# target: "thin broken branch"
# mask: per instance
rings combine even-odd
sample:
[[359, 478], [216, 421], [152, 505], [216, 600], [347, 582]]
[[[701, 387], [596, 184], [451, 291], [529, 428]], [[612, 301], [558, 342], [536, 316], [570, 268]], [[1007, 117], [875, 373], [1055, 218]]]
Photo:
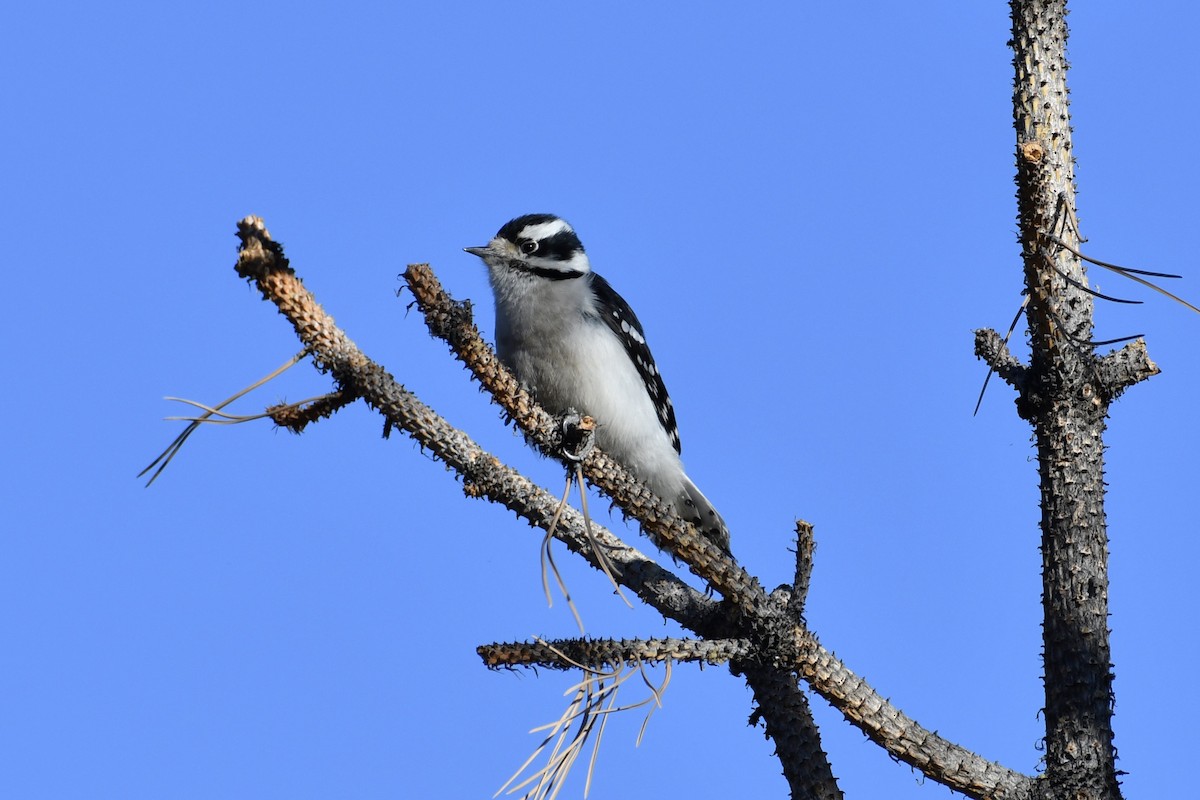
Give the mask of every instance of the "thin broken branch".
[[329, 417], [337, 411], [360, 398], [352, 390], [344, 387], [313, 400], [300, 403], [281, 404], [267, 408], [265, 413], [279, 426], [299, 435], [308, 425]]
[[816, 546], [813, 526], [805, 520], [796, 520], [795, 528], [797, 545], [796, 556], [796, 566], [788, 606], [799, 624], [803, 622], [803, 610], [807, 600], [813, 567]]
[[1008, 384], [1020, 390], [1024, 382], [1027, 370], [1007, 347], [1006, 339], [992, 328], [975, 330], [975, 354]]
[[1109, 394], [1110, 399], [1115, 399], [1127, 388], [1158, 374], [1160, 370], [1156, 363], [1149, 358], [1145, 340], [1139, 338], [1119, 350], [1108, 354], [1100, 359], [1097, 366], [1101, 384]]

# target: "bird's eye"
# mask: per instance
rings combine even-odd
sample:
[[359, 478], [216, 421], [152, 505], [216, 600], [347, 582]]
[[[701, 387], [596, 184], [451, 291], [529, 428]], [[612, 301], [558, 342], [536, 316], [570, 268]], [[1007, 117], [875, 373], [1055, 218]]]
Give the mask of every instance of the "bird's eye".
[[521, 244], [521, 249], [524, 254], [532, 254], [538, 250], [538, 242], [533, 240], [527, 240]]

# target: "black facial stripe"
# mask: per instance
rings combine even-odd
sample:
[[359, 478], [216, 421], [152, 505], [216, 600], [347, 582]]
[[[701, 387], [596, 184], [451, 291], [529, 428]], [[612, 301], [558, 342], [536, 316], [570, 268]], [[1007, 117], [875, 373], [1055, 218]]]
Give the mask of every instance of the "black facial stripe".
[[[577, 235], [568, 227], [556, 233], [536, 241], [537, 248], [533, 251], [528, 251], [530, 255], [553, 260], [568, 261], [577, 253], [584, 253], [584, 248]], [[516, 245], [525, 253], [524, 245], [534, 240], [521, 236], [522, 231], [531, 226], [541, 225], [560, 220], [556, 216], [548, 214], [531, 214], [516, 218], [507, 223], [498, 231], [497, 236]]]
[[586, 273], [578, 270], [561, 270], [543, 267], [535, 267], [521, 261], [515, 260], [509, 260], [506, 265], [511, 269], [551, 280], [565, 280], [583, 277]]
[[569, 261], [576, 252], [585, 252], [582, 244], [576, 234], [570, 230], [564, 230], [552, 236], [542, 239], [538, 243], [538, 249], [536, 254], [540, 257]]

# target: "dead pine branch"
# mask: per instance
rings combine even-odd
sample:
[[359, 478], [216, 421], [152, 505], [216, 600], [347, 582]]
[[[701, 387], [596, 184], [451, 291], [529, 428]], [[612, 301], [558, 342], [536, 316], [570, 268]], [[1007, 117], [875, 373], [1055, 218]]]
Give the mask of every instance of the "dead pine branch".
[[[820, 645], [803, 624], [799, 605], [791, 606], [792, 591], [767, 595], [757, 580], [701, 536], [613, 460], [596, 449], [581, 461], [585, 476], [639, 522], [654, 541], [723, 594], [718, 604], [602, 527], [593, 524], [593, 535], [604, 549], [618, 582], [654, 608], [709, 642], [746, 640], [752, 650], [736, 664], [755, 689], [758, 715], [777, 742], [780, 758], [796, 760], [785, 766], [794, 797], [836, 797], [836, 784], [803, 774], [812, 768], [799, 762], [814, 758], [827, 762], [819, 748], [796, 748], [781, 738], [812, 722], [795, 680], [797, 676], [891, 754], [935, 780], [971, 797], [1030, 798], [1033, 779], [987, 760], [927, 730], [901, 712]], [[500, 503], [545, 531], [558, 512], [555, 536], [599, 569], [581, 513], [559, 507], [559, 499], [485, 452], [465, 432], [454, 428], [358, 349], [305, 288], [260, 219], [250, 217], [238, 225], [242, 246], [237, 268], [289, 320], [317, 369], [331, 375], [339, 389], [356, 395], [384, 416], [387, 426], [407, 433], [461, 476], [466, 494]], [[450, 300], [427, 266], [414, 266], [405, 274], [432, 331], [449, 342], [453, 350], [535, 445], [553, 456], [562, 427], [519, 387], [475, 329], [468, 306]], [[802, 600], [810, 564], [797, 562], [795, 594]], [[812, 550], [799, 529], [798, 555], [804, 560]]]

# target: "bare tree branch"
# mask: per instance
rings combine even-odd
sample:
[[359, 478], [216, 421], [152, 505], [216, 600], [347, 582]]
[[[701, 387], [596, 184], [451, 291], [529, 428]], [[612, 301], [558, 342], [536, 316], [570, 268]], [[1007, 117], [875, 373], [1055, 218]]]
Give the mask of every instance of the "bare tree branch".
[[[455, 354], [534, 445], [549, 457], [558, 458], [560, 449], [559, 428], [552, 417], [533, 400], [482, 337], [474, 324], [469, 304], [455, 302], [445, 291], [427, 264], [409, 265], [404, 276], [433, 335], [447, 342]], [[583, 469], [590, 482], [614, 500], [619, 507], [638, 520], [656, 545], [687, 564], [698, 575], [706, 580], [726, 598], [750, 613], [766, 601], [766, 595], [758, 581], [734, 563], [731, 558], [679, 517], [674, 511], [620, 465], [598, 449], [583, 461]]]
[[[242, 245], [236, 269], [241, 276], [253, 280], [265, 298], [274, 302], [311, 353], [318, 368], [333, 375], [339, 385], [353, 391], [384, 416], [390, 426], [401, 429], [463, 476], [465, 494], [498, 502], [542, 529], [547, 529], [559, 503], [558, 499], [497, 459], [395, 381], [389, 373], [362, 353], [334, 322], [291, 269], [280, 245], [272, 241], [261, 219], [249, 216], [238, 224]], [[699, 626], [712, 626], [717, 616], [717, 604], [602, 527], [594, 524], [593, 529], [612, 562], [621, 570], [623, 584], [660, 612]], [[572, 509], [565, 510], [555, 535], [600, 569], [588, 545], [582, 516]]]
[[[778, 643], [793, 634], [805, 642], [794, 658], [782, 662], [800, 671], [814, 689], [896, 757], [920, 769], [930, 776], [968, 794], [985, 787], [985, 796], [1026, 797], [1030, 779], [987, 761], [929, 732], [907, 718], [819, 646], [807, 631], [797, 628], [777, 629], [765, 605], [756, 595], [748, 623], [774, 632], [758, 636]], [[538, 444], [550, 454], [554, 439], [539, 431], [540, 423], [529, 410], [533, 403], [498, 361], [471, 321], [469, 308], [450, 299], [426, 265], [413, 265], [405, 275], [422, 309], [437, 319], [429, 324], [432, 333], [447, 340], [455, 353], [525, 431], [542, 437]], [[820, 668], [804, 660], [808, 647], [816, 646]], [[853, 678], [854, 694], [843, 693], [843, 683]], [[760, 592], [757, 581], [741, 579], [737, 587], [754, 586]], [[621, 505], [624, 499], [617, 496], [623, 487], [618, 484], [610, 493]], [[905, 720], [904, 732], [896, 726], [897, 719]], [[714, 635], [702, 629], [692, 628], [703, 635]], [[518, 417], [527, 413], [525, 425]]]
[[987, 760], [921, 726], [876, 692], [867, 682], [821, 646], [812, 633], [806, 630], [795, 629], [792, 644], [796, 654], [795, 667], [801, 677], [848, 720], [895, 758], [915, 768], [931, 779], [973, 798], [984, 798], [1022, 800], [1032, 797], [1035, 781], [1029, 777]]
[[343, 388], [303, 404], [289, 403], [268, 407], [264, 413], [268, 416], [279, 426], [298, 434], [302, 432], [308, 425], [330, 417], [337, 411], [360, 398], [350, 390]]
[[797, 520], [795, 526], [797, 544], [796, 557], [796, 566], [788, 604], [797, 623], [803, 625], [804, 621], [804, 607], [807, 600], [814, 563], [815, 545], [814, 527], [804, 520]]
[[613, 667], [635, 663], [696, 662], [715, 666], [747, 655], [753, 650], [749, 641], [738, 639], [703, 640], [674, 638], [655, 639], [580, 639], [528, 642], [494, 643], [478, 647], [477, 651], [488, 668], [504, 668], [537, 666], [565, 670], [577, 669], [581, 664], [593, 668]]
[[[742, 669], [771, 668], [776, 691], [764, 685], [760, 705], [770, 731], [784, 731], [812, 722], [792, 691], [780, 692], [779, 673], [794, 670], [848, 719], [897, 758], [970, 797], [1029, 798], [1033, 779], [988, 761], [924, 729], [895, 708], [818, 643], [814, 636], [796, 623], [781, 598], [767, 598], [759, 583], [678, 518], [616, 463], [597, 451], [584, 462], [589, 476], [680, 558], [690, 559], [694, 570], [727, 596], [719, 606], [598, 525], [595, 534], [620, 572], [619, 581], [656, 609], [708, 639], [747, 639], [753, 647]], [[320, 370], [331, 373], [339, 386], [358, 394], [393, 426], [405, 431], [462, 475], [467, 494], [499, 502], [540, 527], [547, 527], [559, 500], [502, 463], [448, 423], [364, 355], [334, 323], [295, 275], [278, 244], [271, 240], [261, 220], [251, 217], [238, 224], [243, 245], [237, 267], [289, 320]], [[539, 446], [553, 454], [557, 425], [508, 375], [470, 322], [469, 311], [446, 296], [427, 267], [415, 268], [414, 290], [433, 314], [445, 314], [455, 350], [487, 388]], [[569, 509], [560, 522], [558, 536], [597, 567], [579, 514]]]
[[989, 367], [1007, 383], [1015, 388], [1020, 389], [1025, 379], [1026, 369], [1009, 350], [1005, 340], [997, 331], [990, 329], [980, 329], [975, 331], [975, 355], [989, 365]]
[[[819, 732], [813, 719], [808, 700], [792, 671], [757, 665], [743, 666], [743, 673], [753, 692], [758, 707], [751, 716], [751, 724], [756, 723], [761, 718], [765, 724], [767, 736], [774, 741], [793, 798], [803, 797], [818, 800], [841, 800], [843, 794], [833, 774], [830, 762], [822, 747]], [[797, 722], [788, 728], [779, 726], [778, 721], [781, 715], [761, 713], [765, 708], [788, 708], [791, 712], [785, 716]]]
[[1098, 369], [1099, 382], [1110, 400], [1116, 399], [1125, 389], [1160, 373], [1160, 369], [1149, 357], [1144, 339], [1139, 339], [1128, 344], [1120, 350], [1110, 353], [1099, 360]]

